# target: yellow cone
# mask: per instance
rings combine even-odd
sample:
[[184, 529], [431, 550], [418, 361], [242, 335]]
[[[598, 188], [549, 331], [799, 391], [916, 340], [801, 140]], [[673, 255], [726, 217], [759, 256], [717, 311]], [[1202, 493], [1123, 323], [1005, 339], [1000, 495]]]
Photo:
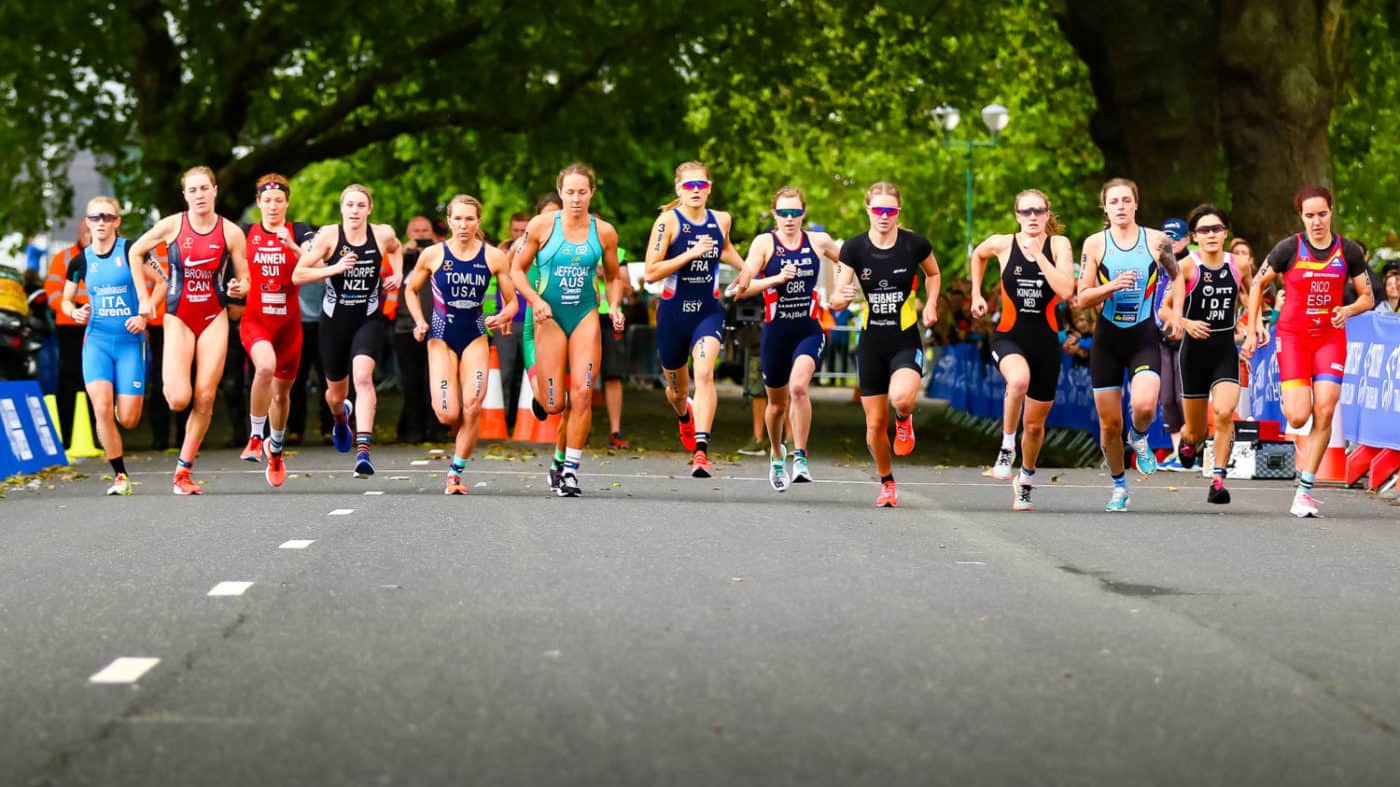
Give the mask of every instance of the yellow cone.
[[72, 445], [67, 451], [67, 455], [70, 461], [75, 458], [89, 458], [103, 456], [104, 452], [94, 444], [88, 401], [85, 392], [79, 391], [76, 395], [72, 436]]
[[55, 432], [61, 441], [61, 423], [59, 416], [56, 396], [53, 394], [45, 394], [43, 398], [45, 402], [51, 423]]

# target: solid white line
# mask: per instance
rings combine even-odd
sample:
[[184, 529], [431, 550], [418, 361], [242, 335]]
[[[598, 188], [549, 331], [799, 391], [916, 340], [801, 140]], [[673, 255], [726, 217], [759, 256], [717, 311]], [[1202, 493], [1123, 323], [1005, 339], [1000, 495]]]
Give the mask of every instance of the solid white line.
[[305, 549], [315, 542], [314, 540], [304, 539], [295, 539], [286, 541], [279, 546], [280, 549], [285, 549], [300, 550]]
[[368, 490], [363, 493], [365, 497], [366, 496], [381, 496], [385, 493], [381, 490]]
[[354, 509], [335, 509], [328, 513], [328, 516], [345, 516], [354, 513]]
[[207, 593], [208, 596], [240, 596], [255, 583], [247, 581], [224, 581], [219, 583]]
[[409, 463], [413, 466], [425, 466], [430, 464], [430, 460], [413, 460]]
[[976, 566], [982, 566], [987, 565], [985, 562], [979, 561], [955, 561], [955, 565]]
[[[675, 473], [610, 473], [585, 470], [585, 475], [590, 478], [630, 479], [652, 481], [690, 481], [683, 466]], [[916, 481], [899, 478], [899, 487], [985, 487], [998, 488], [1009, 487], [1009, 482], [989, 481]], [[1109, 491], [1112, 483], [1106, 478], [1102, 483], [1080, 484], [1051, 482], [1037, 485], [1037, 490], [1056, 489], [1092, 489]], [[533, 470], [489, 470], [474, 464], [471, 470], [472, 475], [528, 476], [543, 475], [545, 467]], [[868, 479], [813, 479], [815, 484], [874, 486], [879, 482], [872, 476]], [[1165, 491], [1169, 488], [1196, 488], [1193, 484], [1179, 483], [1158, 485], [1140, 481], [1130, 481], [1132, 489]], [[1276, 492], [1282, 489], [1293, 489], [1291, 482], [1269, 487], [1230, 486], [1231, 491], [1253, 491]], [[200, 475], [227, 475], [240, 474], [261, 476], [264, 472], [255, 470], [205, 470]], [[768, 482], [767, 476], [717, 476], [711, 481], [725, 481]], [[327, 468], [304, 470], [314, 475], [328, 475], [337, 473], [344, 469]], [[398, 468], [397, 473], [440, 474], [441, 470], [435, 469], [419, 470]], [[168, 472], [143, 471], [128, 474], [134, 476], [152, 475], [169, 476]], [[390, 476], [388, 480], [409, 480], [407, 476]], [[1342, 491], [1340, 487], [1329, 486], [1326, 491]], [[916, 468], [909, 468], [909, 472], [916, 472]]]
[[121, 657], [112, 661], [109, 665], [90, 677], [88, 682], [100, 684], [128, 684], [134, 682], [160, 662], [160, 658], [138, 657]]

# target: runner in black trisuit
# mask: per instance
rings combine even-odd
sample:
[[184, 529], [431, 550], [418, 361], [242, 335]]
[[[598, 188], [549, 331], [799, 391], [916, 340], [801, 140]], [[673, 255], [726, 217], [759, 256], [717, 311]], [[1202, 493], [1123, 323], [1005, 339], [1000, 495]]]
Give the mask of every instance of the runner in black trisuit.
[[[980, 289], [986, 262], [995, 258], [1001, 266], [1000, 318], [991, 345], [992, 355], [1006, 381], [1002, 443], [991, 475], [1000, 480], [1013, 479], [1013, 510], [1032, 510], [1031, 493], [1036, 463], [1044, 439], [1045, 423], [1054, 400], [1061, 365], [1056, 306], [1074, 295], [1073, 253], [1068, 239], [1061, 234], [1047, 197], [1035, 189], [1023, 191], [1015, 198], [1014, 210], [1021, 227], [1020, 233], [992, 235], [974, 250], [970, 266], [973, 316], [981, 318], [988, 310]], [[1013, 473], [1015, 433], [1023, 415], [1022, 466], [1018, 475]]]
[[934, 324], [941, 275], [927, 238], [899, 227], [900, 192], [893, 183], [879, 182], [871, 186], [864, 198], [871, 230], [849, 239], [841, 249], [838, 282], [829, 307], [835, 312], [847, 307], [862, 290], [868, 304], [857, 354], [859, 387], [866, 420], [867, 443], [883, 485], [875, 505], [879, 507], [897, 506], [897, 492], [893, 475], [888, 430], [888, 409], [891, 404], [896, 412], [895, 456], [910, 455], [915, 443], [912, 417], [922, 377], [923, 354], [915, 296], [916, 275], [922, 270], [926, 280], [926, 302], [922, 316], [924, 326]]

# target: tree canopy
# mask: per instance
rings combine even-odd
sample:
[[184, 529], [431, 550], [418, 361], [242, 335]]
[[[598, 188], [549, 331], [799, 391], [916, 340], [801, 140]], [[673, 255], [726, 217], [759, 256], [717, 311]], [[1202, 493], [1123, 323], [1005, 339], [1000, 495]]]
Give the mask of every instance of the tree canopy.
[[728, 0], [696, 5], [630, 0], [600, 6], [516, 0], [409, 0], [394, 4], [351, 2], [331, 14], [305, 2], [142, 0], [121, 4], [60, 1], [49, 4], [4, 4], [0, 88], [12, 107], [0, 132], [0, 230], [34, 230], [66, 206], [62, 168], [77, 149], [96, 152], [123, 200], [139, 210], [177, 211], [179, 174], [193, 164], [208, 164], [219, 174], [222, 210], [233, 216], [248, 208], [255, 178], [269, 170], [293, 176], [295, 216], [333, 222], [340, 188], [356, 180], [376, 190], [376, 220], [399, 224], [465, 190], [485, 199], [487, 229], [501, 232], [510, 213], [529, 207], [570, 160], [587, 160], [601, 175], [596, 209], [618, 222], [624, 245], [640, 246], [680, 162], [698, 158], [713, 167], [715, 206], [734, 212], [740, 238], [764, 229], [769, 197], [780, 185], [796, 184], [808, 194], [811, 220], [842, 236], [861, 231], [863, 190], [876, 179], [894, 180], [905, 192], [905, 224], [930, 236], [944, 265], [962, 266], [965, 148], [945, 145], [929, 113], [945, 103], [963, 112], [954, 140], [989, 140], [976, 115], [986, 103], [1005, 104], [1013, 119], [996, 147], [975, 149], [975, 236], [1012, 229], [1011, 198], [1024, 187], [1046, 191], [1075, 242], [1099, 226], [1098, 185], [1107, 174], [1134, 177], [1144, 184], [1144, 224], [1212, 198], [1235, 209], [1238, 226], [1260, 242], [1293, 227], [1284, 192], [1306, 180], [1336, 178], [1343, 230], [1377, 241], [1395, 225], [1385, 213], [1397, 195], [1395, 0], [1128, 0], [1113, 14], [1080, 0], [1010, 0], [1006, 3], [827, 0], [785, 0], [760, 7]]

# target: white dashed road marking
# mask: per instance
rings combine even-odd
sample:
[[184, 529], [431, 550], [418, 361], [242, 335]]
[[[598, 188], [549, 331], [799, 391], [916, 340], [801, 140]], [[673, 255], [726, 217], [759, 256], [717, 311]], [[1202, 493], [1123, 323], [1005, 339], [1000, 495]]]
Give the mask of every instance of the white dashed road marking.
[[336, 509], [329, 512], [328, 516], [345, 516], [354, 513], [354, 509]]
[[243, 581], [225, 581], [219, 583], [207, 593], [208, 596], [240, 596], [255, 583], [251, 582]]
[[380, 496], [384, 494], [383, 490], [368, 490], [363, 493], [365, 497], [366, 496]]
[[135, 682], [143, 675], [159, 663], [160, 658], [138, 657], [121, 657], [116, 659], [107, 666], [89, 678], [89, 682], [100, 684], [127, 684]]
[[314, 540], [298, 539], [286, 541], [279, 546], [280, 549], [300, 550], [305, 549], [315, 542]]

